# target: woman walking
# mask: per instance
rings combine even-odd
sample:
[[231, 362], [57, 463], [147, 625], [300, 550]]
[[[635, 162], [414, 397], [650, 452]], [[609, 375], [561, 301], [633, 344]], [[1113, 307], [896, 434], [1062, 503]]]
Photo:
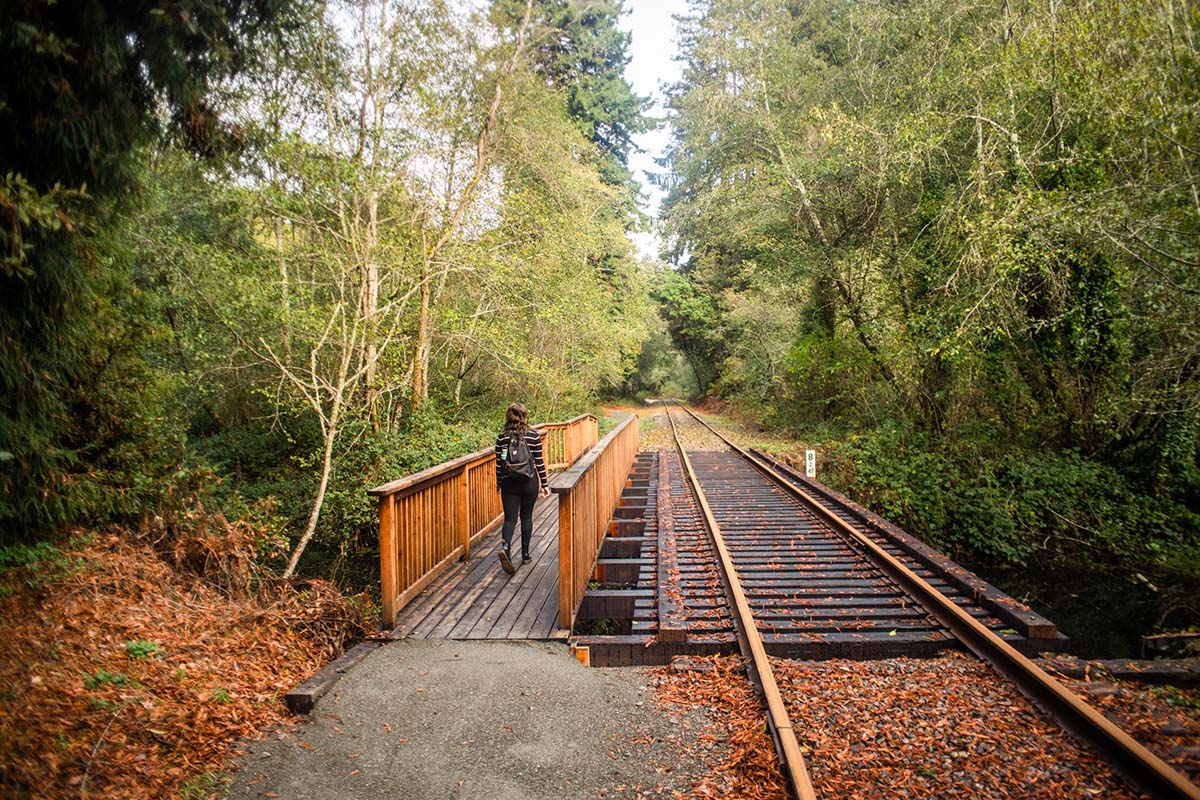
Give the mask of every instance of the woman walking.
[[509, 574], [514, 574], [517, 568], [511, 556], [511, 541], [519, 517], [521, 524], [521, 564], [531, 562], [530, 543], [533, 527], [533, 509], [538, 496], [548, 496], [550, 492], [548, 484], [540, 435], [529, 427], [526, 407], [519, 403], [513, 403], [507, 408], [504, 429], [497, 437], [495, 446], [497, 487], [501, 493], [504, 512], [503, 542], [499, 557], [503, 569]]

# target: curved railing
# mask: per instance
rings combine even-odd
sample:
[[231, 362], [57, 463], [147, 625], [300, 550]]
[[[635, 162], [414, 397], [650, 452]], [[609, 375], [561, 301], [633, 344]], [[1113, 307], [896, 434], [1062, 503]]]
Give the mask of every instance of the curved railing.
[[[393, 628], [400, 610], [455, 561], [469, 559], [472, 544], [496, 527], [504, 515], [495, 480], [494, 449], [487, 448], [369, 490], [379, 501], [382, 628]], [[542, 434], [547, 465], [551, 470], [570, 466], [597, 441], [597, 419], [591, 415], [581, 415], [571, 420], [534, 426]]]

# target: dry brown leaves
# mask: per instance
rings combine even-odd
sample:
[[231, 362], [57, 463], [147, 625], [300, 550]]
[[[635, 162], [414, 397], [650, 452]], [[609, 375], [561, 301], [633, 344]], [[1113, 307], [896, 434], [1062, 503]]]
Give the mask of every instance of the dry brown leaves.
[[740, 657], [718, 657], [689, 659], [694, 668], [681, 671], [659, 670], [656, 697], [661, 707], [690, 706], [706, 710], [710, 721], [709, 728], [684, 745], [687, 756], [707, 763], [709, 771], [692, 788], [687, 796], [698, 798], [742, 798], [757, 800], [787, 800], [783, 776], [779, 769], [771, 740], [765, 728], [763, 707], [746, 678]]
[[[332, 586], [319, 582], [251, 586], [243, 556], [214, 534], [205, 541], [174, 541], [177, 560], [196, 571], [174, 569], [151, 546], [115, 532], [74, 538], [63, 554], [82, 566], [46, 582], [34, 568], [7, 573], [4, 580], [18, 591], [0, 601], [7, 642], [0, 664], [0, 747], [5, 755], [0, 773], [0, 795], [15, 797], [157, 798], [207, 786], [206, 776], [225, 767], [239, 739], [254, 736], [288, 717], [280, 697], [315, 671], [365, 627], [360, 614]], [[135, 643], [154, 643], [162, 651], [143, 655], [146, 646]], [[196, 572], [217, 576], [208, 581]]]
[[812, 750], [813, 782], [833, 796], [856, 798], [887, 796], [921, 798], [946, 797], [1052, 799], [1099, 797], [1108, 800], [1139, 797], [1106, 761], [1063, 732], [1054, 721], [1035, 709], [1014, 687], [980, 662], [959, 653], [936, 659], [896, 659], [868, 662], [833, 661], [818, 663], [780, 662], [776, 668], [796, 729]]
[[1068, 686], [1116, 724], [1190, 780], [1200, 785], [1200, 690], [1146, 686], [1125, 682], [1100, 681], [1067, 681]]
[[[1097, 797], [1112, 800], [1141, 797], [1101, 757], [1079, 744], [982, 663], [956, 653], [936, 660], [895, 659], [879, 661], [774, 662], [777, 678], [802, 745], [818, 796], [845, 798], [1010, 798], [1056, 800]], [[786, 798], [771, 739], [765, 730], [763, 706], [749, 687], [736, 656], [689, 660], [700, 669], [658, 672], [658, 699], [665, 708], [681, 705], [708, 709], [711, 725], [691, 748], [708, 751], [713, 775], [695, 784], [687, 797]], [[1178, 731], [1146, 708], [1148, 691], [1111, 693], [1102, 707], [1154, 749], [1155, 744], [1142, 736], [1138, 721], [1157, 730]]]

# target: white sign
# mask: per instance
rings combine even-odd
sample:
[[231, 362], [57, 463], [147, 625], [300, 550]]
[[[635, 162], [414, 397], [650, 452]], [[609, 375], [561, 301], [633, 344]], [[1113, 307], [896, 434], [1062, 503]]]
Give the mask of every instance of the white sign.
[[805, 451], [805, 475], [810, 478], [815, 478], [816, 474], [816, 457], [815, 450], [810, 449]]

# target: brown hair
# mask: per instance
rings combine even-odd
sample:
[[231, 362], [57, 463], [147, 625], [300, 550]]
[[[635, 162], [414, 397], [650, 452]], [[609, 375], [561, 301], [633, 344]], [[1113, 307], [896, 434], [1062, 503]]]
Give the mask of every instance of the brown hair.
[[504, 432], [512, 432], [523, 433], [529, 430], [527, 410], [523, 404], [514, 402], [507, 407], [505, 421]]

